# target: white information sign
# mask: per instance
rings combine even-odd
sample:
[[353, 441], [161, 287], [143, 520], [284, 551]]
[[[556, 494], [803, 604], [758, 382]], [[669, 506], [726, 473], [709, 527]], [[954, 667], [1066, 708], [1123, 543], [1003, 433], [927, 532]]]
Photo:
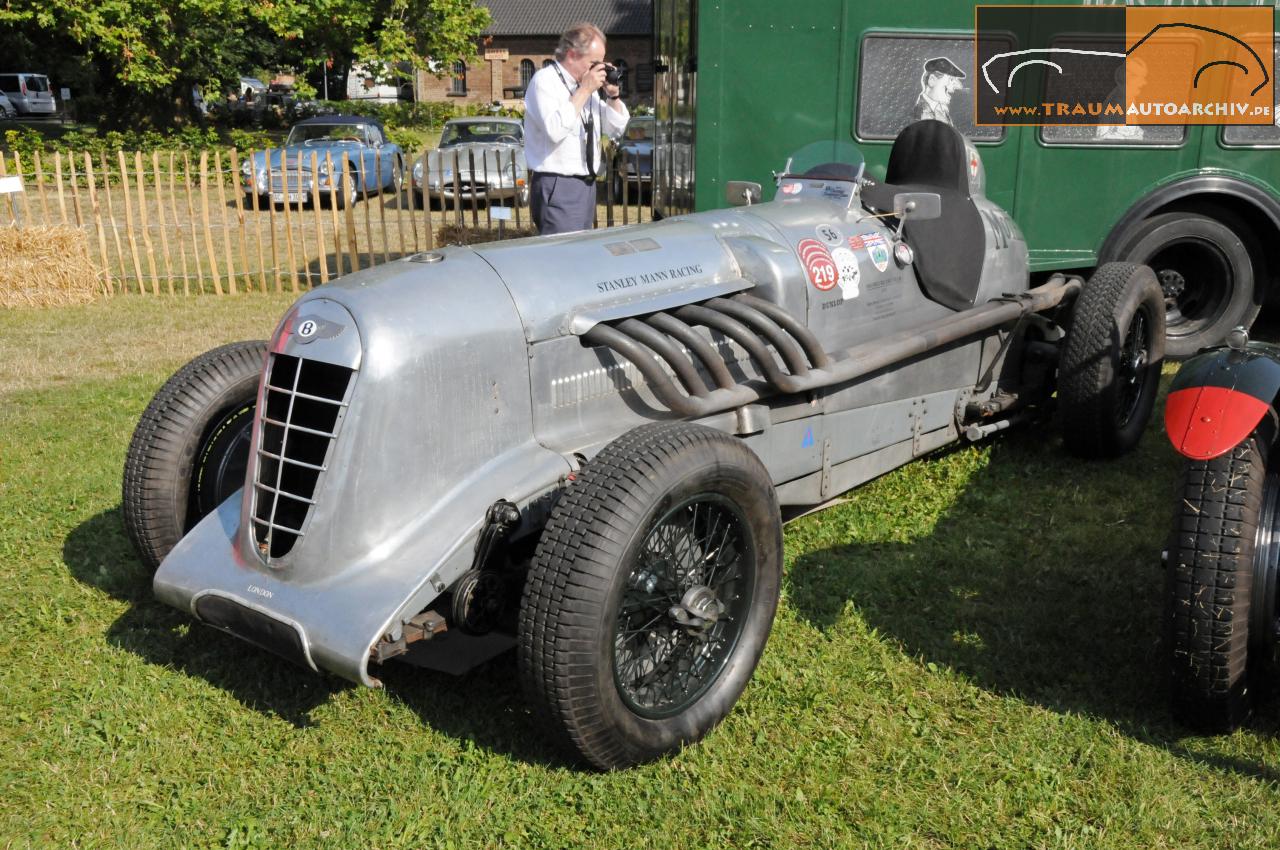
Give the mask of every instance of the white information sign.
[[6, 177], [0, 177], [0, 194], [10, 194], [24, 191], [21, 178], [17, 176], [8, 176]]

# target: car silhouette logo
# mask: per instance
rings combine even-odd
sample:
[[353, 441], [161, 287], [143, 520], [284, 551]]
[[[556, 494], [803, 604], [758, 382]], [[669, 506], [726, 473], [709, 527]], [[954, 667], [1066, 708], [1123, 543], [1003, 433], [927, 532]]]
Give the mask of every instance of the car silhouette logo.
[[[1201, 63], [1194, 72], [1192, 89], [1198, 88], [1203, 74], [1211, 68], [1218, 66], [1233, 66], [1249, 76], [1255, 70], [1259, 72], [1260, 80], [1250, 92], [1251, 96], [1256, 94], [1271, 81], [1270, 73], [1256, 51], [1244, 41], [1236, 36], [1218, 29], [1189, 23], [1162, 23], [1154, 27], [1126, 51], [1121, 52], [1072, 48], [1034, 48], [996, 53], [982, 64], [982, 74], [987, 85], [993, 93], [1000, 93], [1000, 89], [991, 76], [991, 66], [998, 61], [1023, 56], [1039, 57], [1045, 54], [1053, 55], [1062, 54], [1089, 55], [1126, 59], [1131, 57], [1161, 31], [1180, 29], [1199, 31], [1219, 38], [1214, 40], [1225, 49], [1230, 49], [1234, 53], [1236, 45], [1248, 51], [1255, 65], [1252, 69], [1239, 62], [1227, 58]], [[1006, 90], [1011, 87], [1018, 72], [1027, 66], [1042, 65], [1055, 69], [1059, 74], [1064, 73], [1062, 65], [1047, 58], [1029, 58], [1020, 62], [1013, 67], [1005, 81]]]

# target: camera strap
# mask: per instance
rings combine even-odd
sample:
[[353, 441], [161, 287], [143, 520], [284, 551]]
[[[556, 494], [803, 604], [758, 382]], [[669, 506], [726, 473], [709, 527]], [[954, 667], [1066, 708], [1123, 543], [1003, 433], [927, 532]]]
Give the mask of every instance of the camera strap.
[[[596, 178], [595, 151], [596, 146], [595, 131], [595, 116], [590, 107], [591, 103], [590, 98], [584, 108], [585, 116], [579, 116], [586, 133], [585, 162], [588, 177]], [[575, 91], [569, 84], [561, 70], [560, 66], [557, 61], [552, 66], [571, 96]]]

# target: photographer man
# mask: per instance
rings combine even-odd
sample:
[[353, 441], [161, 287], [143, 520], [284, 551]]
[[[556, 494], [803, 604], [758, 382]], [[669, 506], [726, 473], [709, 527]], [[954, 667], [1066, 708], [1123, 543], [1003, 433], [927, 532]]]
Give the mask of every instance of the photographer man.
[[571, 26], [561, 37], [554, 55], [557, 61], [536, 72], [530, 81], [525, 98], [525, 154], [531, 178], [530, 203], [532, 220], [542, 235], [590, 229], [593, 225], [596, 197], [595, 175], [602, 166], [600, 140], [604, 133], [615, 139], [622, 134], [630, 114], [619, 97], [617, 69], [605, 62], [605, 35], [594, 25], [583, 21]]

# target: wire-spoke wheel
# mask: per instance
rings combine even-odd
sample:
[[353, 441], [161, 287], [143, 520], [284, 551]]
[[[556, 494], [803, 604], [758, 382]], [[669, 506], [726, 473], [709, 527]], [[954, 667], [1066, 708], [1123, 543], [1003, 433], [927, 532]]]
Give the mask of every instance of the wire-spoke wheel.
[[337, 209], [342, 210], [354, 205], [359, 197], [359, 175], [353, 170], [348, 172], [349, 181], [340, 181], [330, 193], [331, 202]]
[[1115, 409], [1115, 427], [1122, 430], [1134, 417], [1144, 396], [1144, 391], [1148, 391], [1148, 366], [1153, 342], [1152, 323], [1145, 312], [1139, 310], [1134, 315], [1124, 338], [1117, 367], [1117, 403]]
[[640, 547], [639, 557], [627, 578], [617, 616], [613, 651], [614, 677], [625, 704], [644, 718], [675, 716], [695, 703], [720, 673], [736, 644], [750, 604], [755, 560], [742, 513], [731, 501], [712, 493], [702, 493], [674, 508], [656, 522]]
[[397, 156], [393, 163], [390, 189], [393, 194], [399, 195], [402, 190], [404, 181], [404, 166], [402, 158]]
[[747, 684], [767, 641], [778, 599], [782, 556], [780, 515], [772, 484], [761, 462], [740, 440], [713, 429], [685, 423], [659, 423], [634, 429], [607, 446], [583, 470], [560, 498], [544, 531], [527, 580], [520, 615], [520, 667], [525, 688], [553, 736], [598, 768], [613, 769], [648, 761], [701, 738], [727, 714]]

